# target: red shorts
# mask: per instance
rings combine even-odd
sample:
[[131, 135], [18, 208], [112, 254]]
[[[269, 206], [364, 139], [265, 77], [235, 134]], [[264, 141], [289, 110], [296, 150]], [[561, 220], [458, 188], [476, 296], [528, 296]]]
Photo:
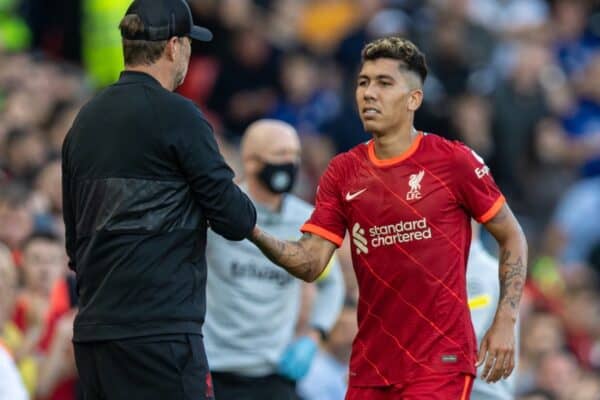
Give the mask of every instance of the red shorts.
[[474, 376], [465, 374], [453, 374], [451, 375], [434, 375], [416, 379], [408, 384], [387, 386], [383, 387], [349, 387], [346, 395], [345, 400], [466, 400], [470, 399]]

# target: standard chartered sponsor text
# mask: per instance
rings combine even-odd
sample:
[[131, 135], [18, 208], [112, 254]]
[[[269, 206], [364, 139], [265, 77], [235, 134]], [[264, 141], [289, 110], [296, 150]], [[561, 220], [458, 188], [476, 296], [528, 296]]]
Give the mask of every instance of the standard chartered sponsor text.
[[392, 245], [398, 243], [405, 243], [413, 241], [418, 241], [431, 238], [432, 236], [431, 228], [427, 225], [427, 220], [425, 217], [421, 219], [406, 221], [401, 221], [395, 224], [369, 227], [369, 233], [371, 246], [375, 248], [378, 247]]

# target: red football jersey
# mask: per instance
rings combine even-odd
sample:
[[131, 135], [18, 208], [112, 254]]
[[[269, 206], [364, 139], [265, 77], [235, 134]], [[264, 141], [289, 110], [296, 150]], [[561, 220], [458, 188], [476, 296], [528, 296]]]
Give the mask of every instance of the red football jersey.
[[382, 161], [376, 158], [372, 140], [334, 158], [323, 175], [317, 190], [316, 207], [310, 219], [300, 230], [318, 235], [340, 245], [347, 229], [350, 235], [353, 264], [359, 285], [358, 332], [353, 344], [349, 375], [351, 386], [379, 386], [408, 383], [415, 377], [456, 372], [474, 374], [477, 350], [467, 302], [466, 287], [466, 265], [471, 236], [470, 218], [474, 218], [483, 223], [494, 217], [505, 201], [482, 159], [462, 143], [452, 142], [435, 135], [419, 133], [408, 150], [402, 156]]

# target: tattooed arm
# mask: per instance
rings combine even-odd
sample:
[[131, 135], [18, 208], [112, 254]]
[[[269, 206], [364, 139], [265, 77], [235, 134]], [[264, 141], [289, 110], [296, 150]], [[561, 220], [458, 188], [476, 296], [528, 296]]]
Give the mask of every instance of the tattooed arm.
[[492, 325], [482, 340], [478, 361], [478, 365], [486, 362], [482, 377], [489, 382], [495, 382], [500, 379], [508, 377], [514, 369], [515, 339], [514, 327], [518, 317], [519, 305], [527, 273], [527, 244], [526, 239], [519, 224], [508, 206], [504, 205], [495, 217], [485, 224], [486, 229], [495, 237], [500, 249], [500, 263], [499, 268], [500, 296], [498, 305]]
[[305, 233], [299, 241], [283, 241], [275, 238], [263, 231], [258, 227], [255, 227], [249, 240], [253, 242], [271, 261], [280, 266], [296, 277], [308, 282], [316, 280], [328, 264], [336, 248], [334, 244], [325, 239], [309, 233]]
[[485, 225], [486, 229], [494, 236], [497, 241], [500, 248], [500, 263], [499, 268], [500, 290], [500, 299], [495, 317], [506, 318], [516, 322], [522, 292], [525, 282], [527, 270], [527, 242], [519, 224], [508, 206], [506, 204], [496, 216]]

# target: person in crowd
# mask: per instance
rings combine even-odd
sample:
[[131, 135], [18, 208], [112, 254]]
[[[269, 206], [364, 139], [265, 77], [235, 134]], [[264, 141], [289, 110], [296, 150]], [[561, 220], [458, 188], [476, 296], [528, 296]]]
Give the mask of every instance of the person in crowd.
[[[243, 398], [255, 400], [271, 399], [276, 400], [295, 400], [295, 383], [308, 372], [319, 345], [329, 334], [338, 316], [344, 297], [344, 283], [339, 264], [333, 259], [327, 269], [317, 281], [318, 292], [309, 314], [307, 327], [300, 327], [300, 333], [296, 335], [301, 302], [301, 283], [272, 263], [251, 243], [230, 241], [209, 232], [207, 247], [207, 315], [203, 331], [217, 399], [229, 400]], [[294, 128], [289, 124], [275, 120], [259, 120], [248, 127], [242, 139], [241, 150], [243, 163], [244, 189], [257, 208], [257, 220], [272, 234], [292, 238], [312, 211], [311, 206], [290, 193], [294, 185], [300, 161], [300, 141]]]
[[[4, 331], [6, 325], [10, 320], [14, 300], [16, 296], [17, 282], [17, 271], [13, 262], [11, 253], [5, 244], [0, 242], [0, 332]], [[21, 400], [28, 400], [29, 396], [23, 382], [12, 354], [8, 347], [0, 336], [0, 399]]]

